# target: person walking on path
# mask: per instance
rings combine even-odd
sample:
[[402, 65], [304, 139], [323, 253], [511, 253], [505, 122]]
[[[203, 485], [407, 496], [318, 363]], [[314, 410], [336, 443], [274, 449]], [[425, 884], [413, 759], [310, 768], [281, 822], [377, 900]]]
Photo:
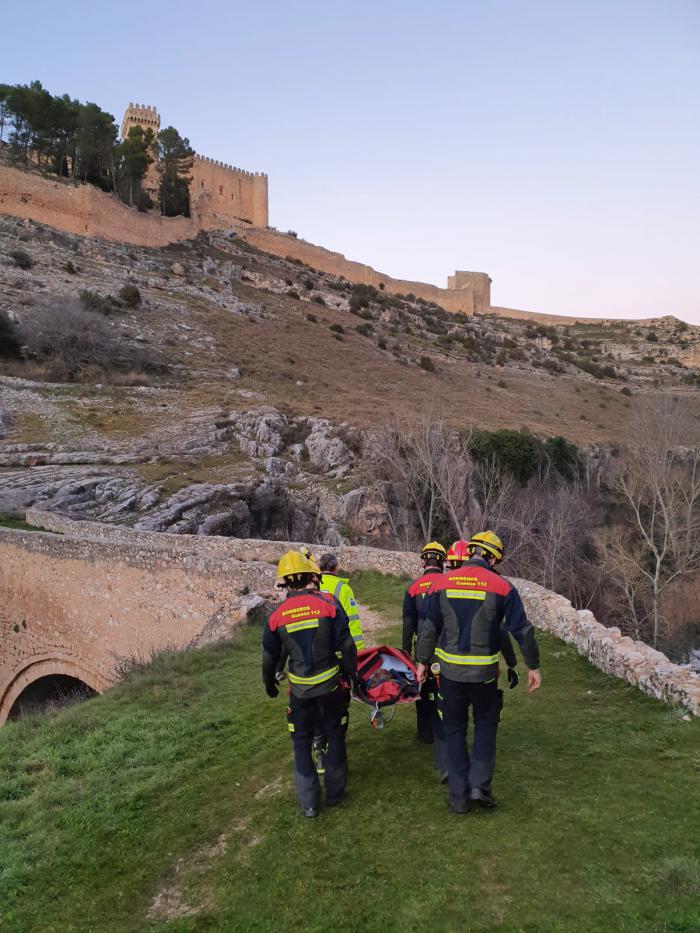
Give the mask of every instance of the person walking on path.
[[319, 568], [313, 559], [298, 551], [287, 551], [278, 563], [278, 574], [287, 593], [286, 599], [272, 612], [264, 629], [262, 675], [268, 697], [275, 698], [279, 692], [276, 676], [279, 662], [285, 651], [288, 655], [289, 701], [287, 712], [288, 727], [294, 745], [294, 767], [297, 798], [304, 816], [310, 818], [318, 817], [321, 793], [319, 777], [312, 758], [312, 743], [317, 723], [321, 725], [327, 744], [324, 779], [326, 806], [333, 806], [341, 802], [345, 794], [347, 778], [347, 759], [345, 742], [346, 708], [340, 684], [341, 672], [351, 677], [356, 676], [356, 646], [350, 634], [347, 615], [336, 599], [318, 591]]
[[[448, 571], [436, 579], [431, 588], [427, 618], [419, 628], [417, 644], [418, 679], [425, 683], [433, 654], [439, 659], [442, 724], [447, 747], [449, 805], [454, 813], [466, 814], [473, 805], [492, 809], [496, 804], [491, 792], [495, 761], [498, 718], [498, 662], [501, 644], [500, 629], [502, 623], [518, 642], [528, 669], [529, 691], [538, 690], [541, 684], [539, 651], [533, 626], [529, 623], [518, 590], [492, 569], [504, 558], [503, 543], [493, 531], [473, 535], [468, 544], [469, 558], [462, 566]], [[467, 750], [468, 711], [471, 705], [474, 724], [474, 736], [470, 754]]]

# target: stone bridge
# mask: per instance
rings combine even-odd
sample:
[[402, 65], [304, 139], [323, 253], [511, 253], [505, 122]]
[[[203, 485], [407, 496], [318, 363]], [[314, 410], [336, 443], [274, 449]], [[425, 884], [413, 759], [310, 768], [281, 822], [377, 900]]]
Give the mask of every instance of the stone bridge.
[[[25, 531], [0, 528], [0, 724], [17, 712], [25, 699], [43, 684], [64, 683], [100, 693], [116, 681], [125, 664], [147, 660], [155, 653], [166, 648], [181, 649], [226, 637], [267, 601], [276, 598], [274, 564], [290, 543], [134, 532], [126, 528], [74, 521], [47, 512], [29, 511], [27, 521], [43, 530]], [[516, 580], [533, 622], [570, 642], [600, 668], [630, 681], [650, 694], [700, 713], [700, 679], [651, 649], [598, 624], [590, 613], [576, 611], [568, 601], [531, 583]], [[340, 548], [340, 559], [346, 570], [376, 569], [386, 573], [413, 575], [420, 569], [415, 555], [361, 547]]]

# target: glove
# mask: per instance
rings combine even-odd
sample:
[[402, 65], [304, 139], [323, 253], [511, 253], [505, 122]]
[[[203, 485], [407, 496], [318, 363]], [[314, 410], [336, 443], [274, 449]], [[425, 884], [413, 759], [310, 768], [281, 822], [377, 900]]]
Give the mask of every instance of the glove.
[[519, 674], [516, 668], [509, 667], [507, 673], [507, 677], [510, 689], [514, 689], [518, 685], [519, 681]]
[[276, 684], [273, 680], [272, 682], [265, 682], [265, 689], [268, 697], [274, 699], [279, 695], [279, 691]]

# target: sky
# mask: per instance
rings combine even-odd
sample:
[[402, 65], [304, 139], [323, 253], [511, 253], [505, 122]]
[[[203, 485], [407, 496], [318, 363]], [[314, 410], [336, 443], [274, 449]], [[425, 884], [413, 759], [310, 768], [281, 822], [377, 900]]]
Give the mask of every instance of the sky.
[[128, 101], [157, 105], [163, 125], [174, 124], [199, 153], [269, 175], [270, 223], [392, 275], [442, 285], [455, 269], [488, 272], [492, 279], [492, 304], [556, 314], [638, 317], [672, 314], [700, 325], [700, 0], [477, 0], [417, 2], [413, 0], [246, 0], [98, 4], [75, 0], [62, 6], [38, 0], [30, 5], [14, 3], [3, 11], [0, 80], [13, 84], [39, 79], [50, 91], [96, 102], [120, 120]]

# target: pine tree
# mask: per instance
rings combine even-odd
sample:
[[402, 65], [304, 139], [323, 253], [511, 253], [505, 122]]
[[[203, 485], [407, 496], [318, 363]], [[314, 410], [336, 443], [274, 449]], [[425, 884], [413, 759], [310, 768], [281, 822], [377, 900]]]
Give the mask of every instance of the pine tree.
[[189, 185], [194, 153], [187, 138], [183, 138], [174, 127], [170, 126], [158, 133], [158, 152], [159, 156], [158, 169], [160, 175], [159, 196], [160, 209], [163, 216], [190, 215]]

